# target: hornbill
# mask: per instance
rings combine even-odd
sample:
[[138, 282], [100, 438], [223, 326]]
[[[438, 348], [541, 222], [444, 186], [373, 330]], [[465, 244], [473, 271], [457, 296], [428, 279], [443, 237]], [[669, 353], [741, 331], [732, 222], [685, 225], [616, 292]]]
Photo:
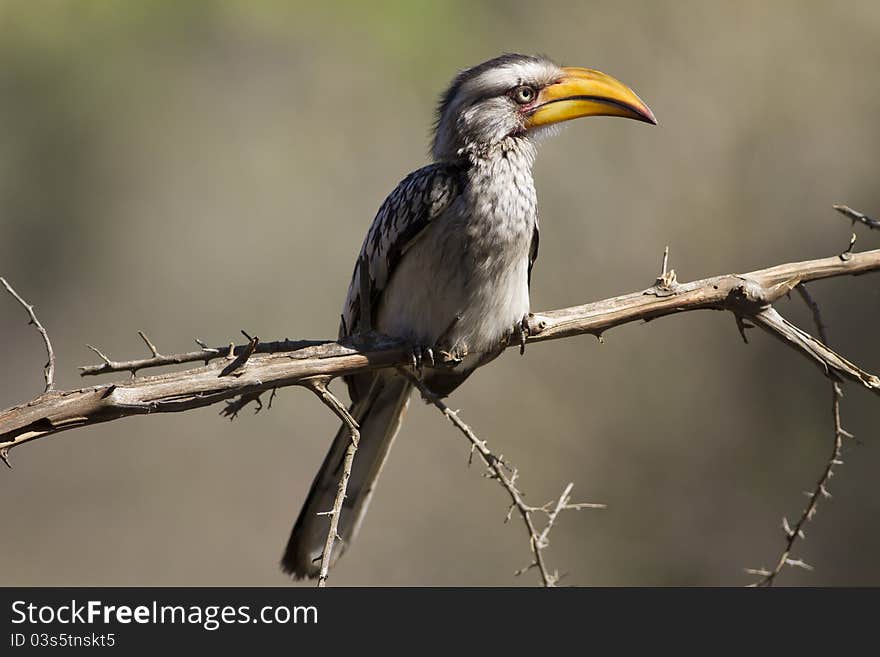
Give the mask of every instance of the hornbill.
[[[429, 368], [423, 372], [425, 386], [438, 396], [448, 395], [477, 368], [498, 356], [514, 334], [522, 337], [529, 311], [529, 283], [538, 248], [537, 202], [532, 173], [538, 137], [555, 130], [558, 123], [584, 116], [616, 116], [656, 124], [653, 114], [631, 89], [612, 77], [595, 70], [560, 66], [545, 57], [507, 54], [459, 72], [439, 101], [431, 152], [434, 162], [409, 174], [384, 201], [363, 242], [343, 307], [340, 338], [372, 330], [413, 343], [417, 355], [441, 353], [458, 366]], [[374, 488], [409, 401], [412, 384], [397, 371], [390, 369], [345, 377], [352, 401], [351, 413], [360, 426], [360, 440], [338, 526], [342, 544], [334, 558], [351, 545], [364, 516]], [[341, 426], [316, 477], [291, 534], [280, 565], [297, 578], [317, 576], [329, 524], [323, 513], [332, 508], [349, 439], [347, 427]]]

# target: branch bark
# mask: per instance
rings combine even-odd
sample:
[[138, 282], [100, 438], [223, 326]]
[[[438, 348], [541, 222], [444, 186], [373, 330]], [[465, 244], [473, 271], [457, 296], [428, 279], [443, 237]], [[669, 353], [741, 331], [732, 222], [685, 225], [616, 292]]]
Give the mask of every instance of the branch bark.
[[[199, 351], [163, 357], [150, 342], [151, 358], [117, 363], [102, 355], [102, 365], [83, 368], [82, 375], [140, 369], [183, 362], [206, 361], [204, 366], [173, 373], [65, 391], [50, 390], [28, 402], [0, 412], [0, 456], [26, 442], [71, 429], [136, 415], [185, 411], [218, 403], [242, 395], [256, 396], [269, 389], [303, 384], [316, 377], [334, 377], [373, 369], [408, 365], [412, 359], [411, 345], [383, 336], [371, 334], [340, 342], [292, 341], [259, 344], [255, 339], [244, 345], [213, 348], [202, 347]], [[816, 364], [832, 379], [850, 378], [880, 396], [880, 381], [780, 316], [770, 304], [785, 296], [801, 282], [880, 271], [880, 249], [786, 264], [742, 274], [730, 274], [679, 284], [673, 271], [665, 272], [650, 289], [574, 307], [533, 314], [529, 319], [529, 343], [587, 334], [601, 336], [605, 330], [631, 322], [702, 309], [732, 311], [743, 330], [748, 320], [783, 341]], [[510, 346], [520, 346], [517, 339]]]

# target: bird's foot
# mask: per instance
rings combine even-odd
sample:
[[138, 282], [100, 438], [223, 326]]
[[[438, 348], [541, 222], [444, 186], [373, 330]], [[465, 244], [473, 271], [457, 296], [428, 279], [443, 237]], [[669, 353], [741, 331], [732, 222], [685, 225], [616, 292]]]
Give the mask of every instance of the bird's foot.
[[435, 362], [433, 349], [422, 345], [416, 345], [412, 347], [411, 362], [412, 367], [418, 374], [420, 379], [422, 376], [424, 364], [433, 367]]
[[453, 368], [461, 364], [467, 354], [467, 350], [464, 348], [456, 348], [449, 350], [439, 348], [435, 350], [435, 367], [442, 368]]
[[416, 345], [412, 348], [411, 365], [421, 378], [424, 366], [435, 368], [454, 368], [462, 362], [466, 354], [466, 350], [458, 349], [447, 350], [438, 346], [433, 347], [429, 347], [422, 345]]
[[527, 338], [530, 334], [530, 329], [528, 320], [529, 316], [527, 313], [520, 321], [514, 324], [512, 332], [513, 335], [519, 344], [520, 348], [520, 354], [524, 355]]

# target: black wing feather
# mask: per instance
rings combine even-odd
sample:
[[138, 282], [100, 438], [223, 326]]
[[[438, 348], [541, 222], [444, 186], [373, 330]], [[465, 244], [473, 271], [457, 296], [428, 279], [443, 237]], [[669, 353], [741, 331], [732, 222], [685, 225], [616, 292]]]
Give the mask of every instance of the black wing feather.
[[[382, 295], [405, 252], [431, 222], [441, 216], [460, 193], [464, 183], [462, 166], [446, 163], [439, 163], [424, 167], [408, 175], [383, 202], [364, 240], [352, 277], [342, 315], [339, 332], [340, 338], [369, 331], [375, 327], [376, 313], [381, 303]], [[353, 400], [360, 396], [355, 383], [356, 377], [346, 377]], [[367, 304], [361, 301], [363, 294], [368, 296]], [[366, 311], [370, 316], [364, 317]], [[366, 277], [362, 284], [362, 276]]]
[[[431, 222], [445, 211], [460, 192], [462, 184], [461, 167], [442, 163], [427, 166], [408, 175], [383, 202], [364, 240], [352, 277], [340, 327], [340, 338], [372, 329], [382, 293], [387, 286], [394, 271], [409, 246]], [[370, 297], [368, 306], [372, 314], [369, 318], [361, 318], [361, 291], [367, 289]], [[363, 270], [369, 278], [366, 286], [362, 285], [360, 276]], [[362, 260], [366, 266], [359, 265]]]
[[528, 284], [530, 290], [531, 275], [533, 266], [538, 257], [539, 241], [539, 227], [537, 217], [536, 218], [530, 245], [528, 268]]

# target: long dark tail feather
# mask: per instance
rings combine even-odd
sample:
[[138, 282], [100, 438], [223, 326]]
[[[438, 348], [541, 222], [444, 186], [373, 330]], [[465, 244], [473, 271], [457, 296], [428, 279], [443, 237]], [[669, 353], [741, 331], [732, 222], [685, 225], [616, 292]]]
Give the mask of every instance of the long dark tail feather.
[[[367, 396], [351, 406], [350, 411], [360, 427], [360, 440], [348, 485], [347, 494], [340, 516], [338, 533], [342, 540], [334, 545], [332, 565], [354, 540], [367, 508], [386, 457], [399, 428], [410, 397], [411, 384], [402, 377], [389, 373], [377, 374]], [[350, 438], [347, 427], [343, 425], [339, 430], [316, 477], [292, 531], [281, 562], [281, 569], [298, 579], [318, 577], [320, 563], [329, 525], [329, 516], [317, 514], [332, 509]]]

